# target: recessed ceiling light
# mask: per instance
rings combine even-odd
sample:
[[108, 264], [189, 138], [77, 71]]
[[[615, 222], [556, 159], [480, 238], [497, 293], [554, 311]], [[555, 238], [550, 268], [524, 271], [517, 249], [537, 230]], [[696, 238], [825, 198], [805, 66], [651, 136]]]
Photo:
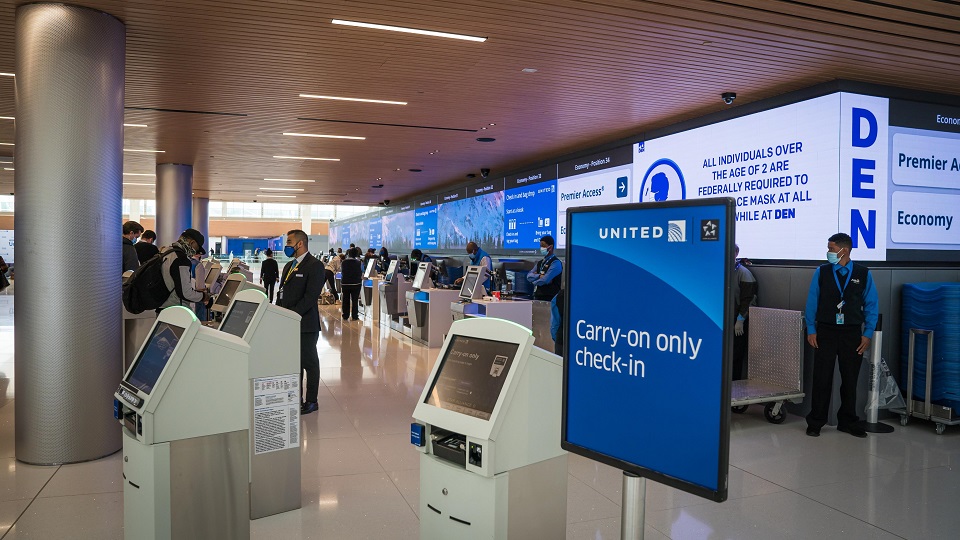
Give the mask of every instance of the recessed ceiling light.
[[265, 178], [262, 180], [269, 182], [288, 182], [311, 183], [315, 183], [317, 180], [307, 179], [289, 179], [269, 178]]
[[497, 124], [493, 123], [490, 123], [487, 125], [491, 126], [495, 126]]
[[0, 142], [0, 145], [7, 146], [12, 146], [16, 145], [14, 143], [10, 143]]
[[3, 170], [8, 171], [13, 171], [16, 169], [12, 168], [4, 167]]
[[13, 73], [0, 72], [0, 76], [15, 77], [15, 74]]
[[324, 138], [344, 139], [359, 140], [365, 140], [365, 137], [353, 136], [332, 135], [320, 134], [293, 133], [290, 132], [286, 132], [282, 135], [289, 136], [309, 137]]
[[149, 126], [145, 124], [125, 123], [124, 122], [123, 126], [128, 127], [147, 127]]
[[335, 161], [339, 162], [341, 160], [338, 158], [322, 158], [312, 157], [290, 156], [282, 156], [276, 155], [272, 157], [278, 159], [303, 160], [329, 161]]
[[399, 101], [382, 100], [361, 98], [356, 98], [342, 97], [318, 95], [306, 94], [299, 94], [299, 97], [306, 98], [321, 99], [345, 101], [372, 103], [386, 104], [403, 105], [407, 105], [407, 102]]
[[334, 19], [332, 22], [334, 24], [376, 29], [393, 31], [438, 37], [442, 37], [456, 39], [478, 42], [484, 42], [488, 38], [441, 32], [410, 28], [359, 22]]
[[489, 137], [481, 137], [476, 139], [478, 142], [482, 142], [486, 143], [489, 142], [493, 142], [497, 139]]
[[144, 183], [132, 183], [124, 182], [123, 185], [136, 186], [154, 186], [154, 184]]
[[536, 73], [538, 70], [535, 68], [523, 68], [521, 71], [525, 73]]
[[15, 120], [15, 117], [9, 116], [0, 116], [0, 119], [7, 120]]
[[137, 176], [152, 177], [157, 176], [153, 173], [130, 173], [124, 172], [123, 175], [126, 176]]
[[261, 187], [260, 190], [265, 191], [289, 191], [302, 192], [305, 190], [302, 188], [283, 188]]
[[164, 153], [166, 152], [161, 150], [139, 149], [130, 149], [124, 148], [123, 151], [128, 152], [150, 153]]
[[401, 171], [401, 169], [400, 168], [396, 168], [395, 171]]
[[264, 198], [296, 198], [296, 196], [294, 195], [280, 195], [266, 194], [262, 194], [257, 197]]

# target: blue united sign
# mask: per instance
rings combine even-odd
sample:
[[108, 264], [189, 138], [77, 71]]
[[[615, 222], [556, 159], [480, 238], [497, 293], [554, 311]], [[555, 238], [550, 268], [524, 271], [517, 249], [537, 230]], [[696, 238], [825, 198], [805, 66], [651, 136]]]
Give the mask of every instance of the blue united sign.
[[564, 320], [566, 335], [563, 399], [563, 449], [718, 502], [727, 498], [732, 333], [724, 329], [732, 310], [731, 289], [735, 200], [725, 198], [570, 209], [567, 215], [568, 244], [565, 282], [567, 298]]

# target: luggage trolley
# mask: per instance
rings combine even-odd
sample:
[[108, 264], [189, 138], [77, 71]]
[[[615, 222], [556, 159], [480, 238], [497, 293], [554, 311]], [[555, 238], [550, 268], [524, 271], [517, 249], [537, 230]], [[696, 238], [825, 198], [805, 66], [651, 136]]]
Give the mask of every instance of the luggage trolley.
[[[925, 329], [909, 328], [907, 394], [905, 401], [906, 407], [899, 409], [890, 409], [891, 412], [900, 414], [900, 425], [906, 426], [911, 416], [935, 422], [935, 430], [938, 435], [942, 435], [947, 425], [959, 425], [960, 421], [955, 410], [948, 406], [931, 403], [931, 398], [933, 374], [933, 359], [934, 331]], [[914, 399], [915, 352], [915, 339], [917, 335], [927, 335], [927, 344], [924, 401]]]
[[750, 326], [749, 330], [747, 379], [733, 382], [731, 392], [732, 406], [735, 412], [743, 412], [749, 404], [766, 403], [764, 414], [768, 421], [775, 424], [782, 424], [786, 418], [786, 412], [783, 406], [786, 401], [797, 403], [803, 400], [802, 372], [804, 348], [803, 343], [803, 316], [800, 311], [755, 307], [751, 307], [749, 314]]

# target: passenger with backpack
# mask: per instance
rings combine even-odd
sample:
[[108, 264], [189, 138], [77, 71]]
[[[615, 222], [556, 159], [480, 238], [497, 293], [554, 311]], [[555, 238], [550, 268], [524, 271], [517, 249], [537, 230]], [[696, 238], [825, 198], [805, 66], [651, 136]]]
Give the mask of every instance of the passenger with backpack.
[[196, 229], [187, 229], [182, 233], [177, 241], [141, 265], [124, 284], [122, 297], [124, 306], [128, 311], [135, 314], [150, 310], [159, 310], [169, 306], [190, 304], [196, 302], [208, 303], [210, 297], [207, 292], [195, 290], [191, 282], [191, 256], [206, 254], [203, 248], [204, 236]]

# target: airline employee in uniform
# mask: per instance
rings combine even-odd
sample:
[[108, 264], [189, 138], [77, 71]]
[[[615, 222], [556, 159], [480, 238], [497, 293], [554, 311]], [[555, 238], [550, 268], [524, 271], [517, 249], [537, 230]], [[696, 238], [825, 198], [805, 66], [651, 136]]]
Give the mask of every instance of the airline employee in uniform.
[[322, 290], [325, 274], [324, 266], [308, 250], [308, 236], [303, 230], [292, 230], [287, 233], [286, 244], [284, 250], [285, 255], [294, 259], [285, 265], [281, 274], [281, 284], [277, 294], [277, 305], [293, 311], [301, 315], [300, 351], [301, 369], [306, 375], [306, 386], [303, 393], [302, 414], [308, 414], [318, 410], [319, 364], [317, 345], [321, 328], [318, 306], [318, 300]]
[[807, 435], [817, 437], [827, 420], [832, 393], [834, 368], [838, 361], [841, 381], [837, 429], [857, 437], [866, 437], [866, 432], [859, 424], [856, 407], [858, 377], [864, 351], [869, 348], [878, 319], [878, 296], [871, 274], [865, 266], [853, 263], [850, 259], [852, 240], [848, 234], [838, 233], [828, 238], [828, 263], [820, 266], [813, 275], [805, 310], [808, 343], [815, 348], [811, 408], [807, 418]]
[[[477, 243], [471, 241], [466, 244], [466, 251], [472, 265], [478, 265], [486, 268], [486, 279], [483, 284], [486, 290], [490, 291], [491, 284], [489, 276], [493, 274], [492, 260], [489, 255], [485, 251], [481, 249]], [[460, 277], [455, 280], [456, 285], [462, 284], [464, 278]]]
[[555, 243], [552, 236], [546, 235], [540, 239], [540, 253], [544, 256], [527, 275], [528, 281], [535, 286], [534, 295], [534, 300], [552, 301], [561, 288], [562, 263], [554, 253]]

